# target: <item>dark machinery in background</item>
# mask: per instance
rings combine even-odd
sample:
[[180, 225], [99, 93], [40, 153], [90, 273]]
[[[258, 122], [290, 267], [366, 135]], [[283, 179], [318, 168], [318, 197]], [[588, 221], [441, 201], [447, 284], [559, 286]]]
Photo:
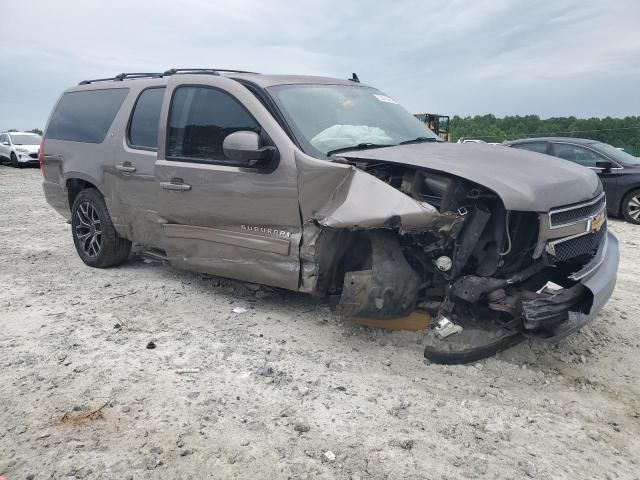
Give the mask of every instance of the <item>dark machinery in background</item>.
[[449, 116], [431, 113], [419, 113], [413, 115], [422, 122], [426, 124], [428, 128], [438, 135], [444, 140], [448, 142], [451, 142], [450, 131], [450, 121]]

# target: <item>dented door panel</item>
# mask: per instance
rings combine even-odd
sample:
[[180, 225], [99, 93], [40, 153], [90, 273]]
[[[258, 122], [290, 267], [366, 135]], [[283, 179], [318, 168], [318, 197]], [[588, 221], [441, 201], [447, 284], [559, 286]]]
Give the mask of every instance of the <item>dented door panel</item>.
[[[245, 87], [230, 79], [211, 76], [180, 75], [169, 82], [161, 116], [160, 143], [156, 165], [157, 209], [164, 225], [162, 246], [171, 262], [177, 266], [227, 277], [297, 290], [300, 270], [298, 247], [301, 235], [297, 180], [292, 144], [273, 119]], [[171, 97], [178, 87], [192, 84], [220, 89], [236, 98], [249, 112], [274, 143], [279, 153], [279, 162], [274, 170], [267, 172], [236, 166], [167, 158], [166, 149], [167, 122]], [[179, 189], [166, 186], [185, 187]]]
[[170, 262], [177, 267], [250, 282], [258, 282], [262, 284], [297, 290], [299, 270], [297, 250], [290, 246], [299, 240], [295, 237], [287, 239], [269, 238], [265, 236], [248, 234], [246, 232], [181, 225], [164, 224], [165, 246]]

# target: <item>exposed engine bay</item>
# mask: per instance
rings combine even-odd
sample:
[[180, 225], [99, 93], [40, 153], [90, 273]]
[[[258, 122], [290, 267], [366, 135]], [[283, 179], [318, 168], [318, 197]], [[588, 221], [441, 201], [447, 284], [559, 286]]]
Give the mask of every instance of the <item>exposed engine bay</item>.
[[[596, 261], [606, 230], [603, 200], [577, 209], [581, 218], [568, 218], [571, 225], [584, 221], [588, 232], [578, 235], [580, 242], [561, 255], [551, 247], [557, 237], [571, 232], [560, 229], [553, 233], [547, 226], [551, 216], [545, 213], [506, 210], [501, 198], [491, 190], [468, 180], [440, 172], [393, 163], [342, 159], [417, 201], [435, 207], [438, 212], [437, 219], [426, 228], [406, 228], [392, 217], [383, 228], [319, 229], [311, 233], [316, 239], [306, 258], [315, 258], [317, 265], [317, 292], [334, 297], [337, 311], [343, 316], [387, 319], [403, 317], [417, 309], [426, 311], [433, 317], [432, 328], [433, 340], [425, 351], [425, 356], [441, 363], [462, 363], [489, 356], [530, 336], [553, 337], [557, 334], [556, 328], [569, 320], [571, 313], [589, 313], [593, 299], [591, 292], [578, 282], [580, 272]], [[307, 225], [305, 234], [319, 227]]]

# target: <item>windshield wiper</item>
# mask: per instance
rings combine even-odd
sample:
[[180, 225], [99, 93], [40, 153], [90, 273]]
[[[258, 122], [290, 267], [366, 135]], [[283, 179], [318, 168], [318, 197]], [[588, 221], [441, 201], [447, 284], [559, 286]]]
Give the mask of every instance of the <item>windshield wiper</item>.
[[417, 137], [417, 138], [400, 142], [399, 145], [413, 144], [416, 143], [435, 142], [440, 141], [436, 138], [432, 137]]
[[331, 156], [335, 154], [353, 150], [362, 150], [385, 147], [396, 146], [396, 144], [383, 144], [365, 143], [361, 143], [353, 146], [344, 147], [328, 151], [326, 154], [327, 156]]

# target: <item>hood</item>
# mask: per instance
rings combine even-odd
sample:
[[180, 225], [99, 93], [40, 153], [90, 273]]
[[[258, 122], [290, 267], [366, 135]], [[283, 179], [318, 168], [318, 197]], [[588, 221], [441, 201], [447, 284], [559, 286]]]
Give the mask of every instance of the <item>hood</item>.
[[387, 162], [414, 166], [451, 174], [479, 184], [492, 190], [500, 196], [507, 210], [545, 212], [554, 207], [564, 206], [592, 199], [600, 188], [600, 182], [596, 174], [589, 169], [551, 156], [507, 147], [473, 143], [454, 144], [438, 142], [394, 146], [361, 151], [345, 152], [340, 156], [348, 158]]

